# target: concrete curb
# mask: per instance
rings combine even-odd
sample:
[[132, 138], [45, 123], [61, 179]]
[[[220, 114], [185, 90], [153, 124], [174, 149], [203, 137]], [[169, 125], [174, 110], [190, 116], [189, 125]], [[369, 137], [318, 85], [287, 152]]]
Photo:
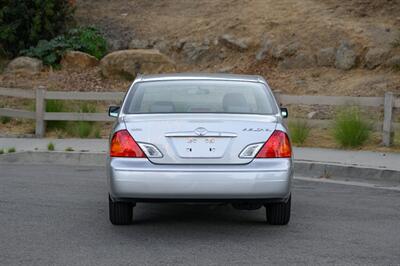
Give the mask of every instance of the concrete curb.
[[26, 152], [21, 152], [11, 153], [0, 155], [0, 164], [50, 164], [63, 165], [96, 166], [105, 166], [106, 160], [106, 153], [92, 153], [70, 152], [59, 152], [55, 151], [51, 152], [36, 152], [28, 151]]
[[[380, 168], [371, 168], [354, 165], [346, 165], [330, 163], [329, 164], [325, 163], [310, 161], [295, 161], [295, 175], [297, 176], [313, 178], [352, 181], [369, 182], [388, 185], [400, 186], [400, 173], [399, 171]], [[106, 162], [106, 154], [104, 153], [61, 152], [35, 152], [30, 151], [26, 152], [19, 152], [0, 155], [0, 164], [45, 164], [89, 166], [105, 166]]]
[[299, 176], [315, 178], [335, 179], [337, 180], [367, 182], [376, 183], [388, 185], [399, 186], [400, 184], [400, 173], [399, 171], [380, 168], [373, 168], [365, 167], [354, 165], [346, 165], [329, 163], [325, 163], [305, 161], [295, 161], [295, 174]]

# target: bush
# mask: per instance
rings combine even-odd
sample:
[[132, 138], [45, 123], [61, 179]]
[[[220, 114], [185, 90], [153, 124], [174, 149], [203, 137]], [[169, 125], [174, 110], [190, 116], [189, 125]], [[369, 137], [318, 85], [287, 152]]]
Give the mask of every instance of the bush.
[[54, 66], [58, 65], [64, 53], [69, 50], [80, 51], [87, 53], [94, 56], [98, 59], [102, 58], [107, 53], [107, 42], [97, 29], [90, 27], [86, 27], [84, 28], [78, 28], [70, 30], [66, 34], [58, 36], [50, 40], [51, 41], [43, 40], [39, 41], [36, 47], [32, 47], [28, 49], [21, 51], [22, 55], [38, 58], [42, 60], [44, 64]]
[[11, 122], [11, 118], [10, 117], [2, 116], [1, 115], [0, 120], [1, 124], [5, 124]]
[[[64, 106], [64, 102], [60, 100], [47, 100], [46, 103], [46, 112], [68, 112], [68, 109]], [[46, 124], [46, 128], [49, 129], [65, 129], [67, 125], [67, 122], [65, 121], [47, 121]]]
[[[60, 131], [65, 132], [70, 136], [75, 137], [86, 138], [90, 137], [101, 138], [101, 133], [100, 128], [96, 122], [86, 121], [48, 121], [46, 125], [48, 130], [62, 130]], [[58, 100], [46, 100], [46, 112], [72, 112], [89, 113], [93, 113], [97, 112], [97, 107], [95, 103], [80, 102], [74, 101], [69, 101], [67, 106], [66, 101]]]
[[100, 139], [101, 137], [101, 131], [99, 127], [97, 126], [96, 126], [93, 131], [93, 137], [96, 138]]
[[294, 144], [298, 144], [300, 145], [304, 143], [308, 136], [310, 131], [310, 128], [307, 122], [305, 121], [299, 120], [295, 120], [297, 121], [290, 121], [288, 125], [289, 127], [289, 131], [291, 139]]
[[67, 49], [67, 45], [63, 36], [60, 36], [55, 38], [50, 41], [44, 40], [39, 41], [36, 47], [32, 47], [26, 50], [22, 50], [21, 53], [23, 55], [37, 58], [42, 60], [45, 65], [50, 65], [55, 66], [59, 63], [61, 58]]
[[70, 124], [68, 128], [68, 133], [73, 136], [76, 136], [80, 138], [87, 138], [92, 135], [91, 134], [93, 130], [93, 122], [82, 121], [76, 122], [70, 123]]
[[74, 5], [70, 0], [43, 0], [39, 1], [13, 0], [2, 0], [0, 10], [0, 42], [7, 53], [13, 56], [18, 55], [20, 51], [37, 44], [39, 40], [49, 40], [60, 34], [64, 33], [73, 19]]
[[84, 102], [79, 105], [79, 109], [78, 112], [85, 113], [95, 113], [97, 112], [97, 108], [96, 104]]
[[12, 153], [16, 152], [16, 149], [13, 147], [12, 147], [8, 149], [8, 153]]
[[47, 145], [47, 149], [50, 151], [54, 151], [55, 149], [55, 145], [51, 142]]
[[333, 131], [333, 135], [336, 141], [343, 147], [357, 147], [362, 145], [369, 138], [371, 131], [371, 127], [369, 123], [365, 121], [362, 117], [359, 108], [348, 108], [342, 111], [338, 112], [335, 118], [334, 122]]
[[84, 27], [80, 28], [73, 29], [68, 32], [67, 38], [72, 50], [81, 51], [89, 54], [97, 58], [97, 59], [101, 59], [107, 52], [107, 43], [105, 39], [101, 33], [97, 29], [93, 27]]

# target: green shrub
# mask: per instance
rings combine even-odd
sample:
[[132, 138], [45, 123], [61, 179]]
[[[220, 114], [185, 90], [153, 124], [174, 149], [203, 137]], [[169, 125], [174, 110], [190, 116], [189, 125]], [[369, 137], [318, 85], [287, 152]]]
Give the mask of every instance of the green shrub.
[[297, 120], [295, 121], [290, 121], [288, 125], [289, 127], [289, 129], [291, 140], [294, 144], [298, 144], [300, 145], [304, 143], [308, 136], [310, 131], [310, 128], [307, 122], [302, 120]]
[[68, 48], [68, 45], [65, 40], [64, 36], [59, 36], [49, 41], [45, 40], [40, 40], [35, 47], [32, 47], [26, 50], [21, 50], [21, 54], [26, 56], [38, 58], [42, 60], [45, 65], [50, 65], [55, 66], [60, 63], [61, 58], [65, 52]]
[[93, 135], [95, 138], [101, 138], [101, 131], [99, 127], [97, 126], [96, 126], [93, 131], [94, 132]]
[[97, 111], [97, 105], [92, 103], [84, 102], [85, 103], [81, 103], [78, 107], [79, 107], [79, 112], [84, 113], [96, 113]]
[[54, 151], [55, 149], [55, 145], [51, 142], [47, 145], [47, 149], [50, 151]]
[[58, 36], [50, 40], [40, 40], [36, 46], [22, 51], [21, 54], [32, 57], [40, 58], [44, 64], [48, 65], [57, 66], [59, 63], [64, 53], [69, 50], [80, 51], [87, 53], [94, 56], [99, 59], [105, 55], [107, 51], [107, 46], [106, 41], [102, 35], [100, 34], [98, 30], [92, 27], [87, 27], [83, 28], [78, 28], [70, 30], [66, 34]]
[[70, 137], [87, 138], [101, 138], [101, 131], [99, 125], [95, 122], [83, 121], [79, 121], [77, 122], [69, 122], [67, 128], [67, 132]]
[[64, 102], [61, 100], [47, 100], [46, 103], [46, 112], [63, 112], [67, 111], [67, 109], [64, 105]]
[[92, 131], [92, 122], [80, 121], [72, 124], [69, 128], [69, 133], [74, 136], [76, 136], [82, 138], [88, 138], [90, 135]]
[[369, 123], [363, 119], [359, 109], [354, 107], [352, 107], [338, 112], [335, 118], [333, 128], [333, 135], [336, 141], [343, 147], [357, 147], [363, 145], [370, 135], [371, 131], [371, 127]]
[[[63, 101], [59, 100], [47, 100], [46, 103], [46, 112], [68, 112], [68, 110], [65, 106]], [[46, 128], [49, 129], [65, 129], [67, 125], [67, 122], [65, 121], [47, 121], [46, 124]]]
[[65, 151], [70, 152], [74, 151], [75, 150], [71, 147], [67, 147], [65, 150]]
[[[46, 125], [48, 130], [54, 130], [54, 132], [58, 133], [57, 135], [61, 137], [66, 135], [62, 135], [65, 133], [71, 137], [75, 137], [86, 138], [90, 137], [101, 138], [100, 129], [98, 125], [94, 122], [90, 121], [48, 121]], [[97, 107], [96, 103], [92, 103], [75, 101], [49, 100], [47, 100], [46, 105], [46, 112], [70, 112], [89, 113], [93, 113], [97, 112]]]
[[3, 46], [0, 44], [0, 60], [5, 60], [7, 58], [7, 54]]
[[105, 39], [102, 35], [96, 28], [92, 27], [83, 27], [79, 28], [76, 28], [69, 31], [66, 37], [68, 42], [71, 46], [71, 50], [81, 51], [89, 54], [97, 58], [97, 59], [101, 59], [107, 52], [107, 43]]
[[[96, 128], [95, 126], [95, 122], [87, 121], [80, 121], [76, 122], [70, 122], [68, 125], [68, 133], [73, 136], [83, 138], [87, 138], [93, 135]], [[77, 105], [76, 104], [77, 110], [75, 111], [82, 113], [95, 113], [97, 110], [96, 104], [84, 102]]]
[[3, 154], [4, 154], [4, 149], [0, 149], [0, 155]]
[[12, 147], [8, 149], [8, 153], [12, 153], [16, 152], [16, 149], [13, 147]]
[[12, 120], [11, 119], [10, 117], [2, 116], [0, 118], [1, 123], [4, 124], [8, 123]]
[[64, 33], [73, 20], [74, 6], [69, 0], [42, 0], [38, 1], [26, 0], [2, 0], [0, 10], [0, 42], [7, 53], [13, 56], [18, 55], [21, 50], [28, 48], [37, 44], [39, 40], [49, 40], [60, 34]]

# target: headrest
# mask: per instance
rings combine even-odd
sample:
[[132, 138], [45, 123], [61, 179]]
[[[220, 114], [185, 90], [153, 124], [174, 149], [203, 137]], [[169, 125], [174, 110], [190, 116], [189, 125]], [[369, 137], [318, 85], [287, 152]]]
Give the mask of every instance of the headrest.
[[154, 113], [158, 113], [160, 112], [162, 113], [175, 112], [175, 107], [173, 103], [168, 101], [156, 101], [158, 102], [154, 102], [150, 107], [150, 112]]
[[251, 111], [251, 109], [247, 102], [245, 97], [243, 94], [239, 93], [229, 93], [224, 96], [223, 101], [223, 107], [224, 111], [229, 112], [235, 112], [239, 113], [241, 112], [246, 113]]

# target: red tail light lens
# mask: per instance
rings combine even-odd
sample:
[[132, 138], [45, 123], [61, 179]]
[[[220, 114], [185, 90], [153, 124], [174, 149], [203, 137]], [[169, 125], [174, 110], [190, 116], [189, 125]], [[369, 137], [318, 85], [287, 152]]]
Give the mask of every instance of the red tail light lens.
[[123, 130], [115, 132], [112, 138], [110, 148], [110, 156], [113, 157], [127, 157], [142, 158], [146, 158], [145, 154], [144, 153], [135, 141], [127, 130]]
[[290, 144], [289, 139], [286, 133], [282, 131], [276, 130], [273, 133], [258, 153], [256, 157], [257, 158], [290, 158], [292, 153]]

